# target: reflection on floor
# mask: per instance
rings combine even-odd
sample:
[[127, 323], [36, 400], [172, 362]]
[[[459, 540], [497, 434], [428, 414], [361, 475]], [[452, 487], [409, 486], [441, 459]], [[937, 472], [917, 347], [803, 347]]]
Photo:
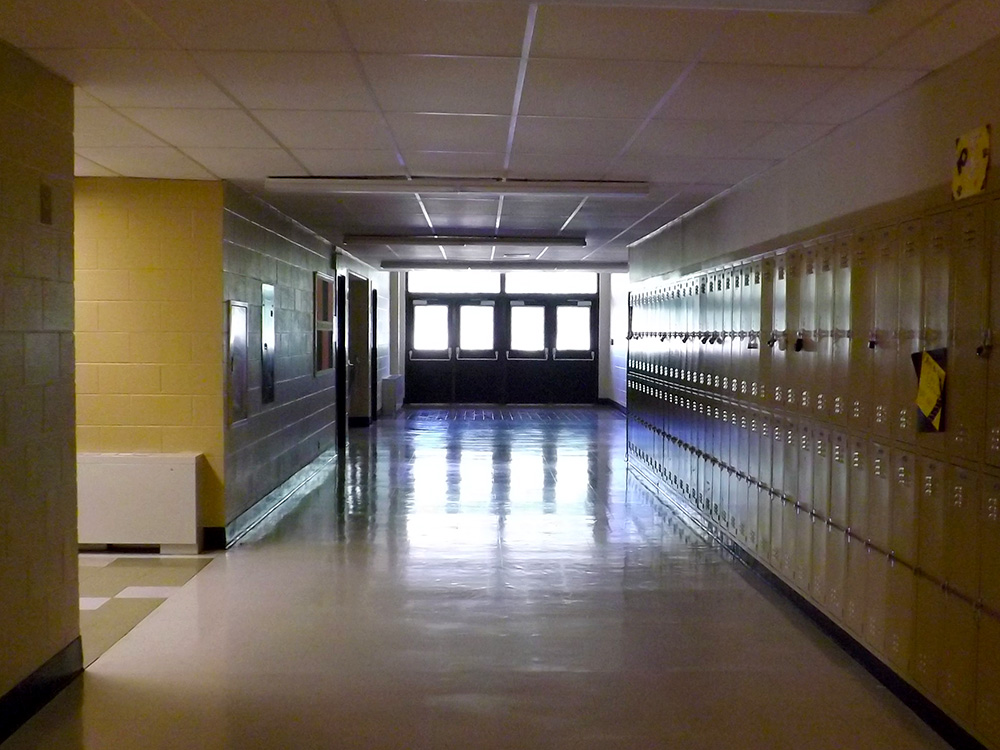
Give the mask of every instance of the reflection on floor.
[[80, 614], [81, 635], [85, 667], [91, 664], [210, 562], [211, 556], [170, 557], [139, 555], [123, 555], [99, 553], [81, 553], [79, 560]]
[[456, 419], [419, 410], [354, 433], [342, 469], [287, 502], [257, 527], [240, 547], [218, 557], [94, 663], [86, 674], [16, 734], [2, 750], [85, 748], [377, 748], [713, 749], [942, 748], [946, 745], [793, 607], [690, 530], [681, 519], [626, 476], [624, 420], [613, 410], [554, 410], [539, 419]]

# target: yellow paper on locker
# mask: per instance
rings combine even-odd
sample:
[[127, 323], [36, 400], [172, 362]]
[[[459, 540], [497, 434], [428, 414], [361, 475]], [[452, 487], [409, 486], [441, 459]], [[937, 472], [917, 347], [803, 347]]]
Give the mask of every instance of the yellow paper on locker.
[[931, 423], [936, 430], [940, 429], [944, 385], [946, 374], [944, 369], [926, 352], [922, 353], [917, 399], [916, 402], [918, 407]]

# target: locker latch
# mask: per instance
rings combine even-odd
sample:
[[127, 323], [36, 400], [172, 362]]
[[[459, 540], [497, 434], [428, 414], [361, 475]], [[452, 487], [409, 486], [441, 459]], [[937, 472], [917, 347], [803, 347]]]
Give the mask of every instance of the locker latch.
[[877, 348], [877, 332], [873, 330], [870, 332], [868, 344], [868, 348], [873, 350]]
[[804, 334], [802, 330], [796, 332], [796, 339], [794, 345], [794, 351], [801, 352], [804, 347]]
[[991, 329], [986, 329], [983, 333], [982, 343], [977, 347], [976, 352], [977, 356], [984, 358], [989, 358], [992, 350], [992, 333]]

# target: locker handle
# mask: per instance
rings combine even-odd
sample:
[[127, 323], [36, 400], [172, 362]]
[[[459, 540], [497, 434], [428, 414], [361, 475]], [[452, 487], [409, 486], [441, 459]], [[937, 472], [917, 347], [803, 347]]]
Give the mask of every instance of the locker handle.
[[977, 356], [983, 358], [989, 358], [992, 351], [992, 331], [988, 329], [989, 330], [984, 331], [982, 343], [977, 347], [976, 352]]

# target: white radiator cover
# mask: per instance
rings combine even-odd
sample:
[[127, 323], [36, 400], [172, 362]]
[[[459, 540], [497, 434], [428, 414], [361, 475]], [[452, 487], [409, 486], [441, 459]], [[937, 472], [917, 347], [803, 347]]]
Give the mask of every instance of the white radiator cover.
[[78, 453], [78, 511], [80, 544], [161, 545], [161, 551], [193, 552], [200, 546], [199, 500], [197, 486], [198, 467], [202, 453]]

